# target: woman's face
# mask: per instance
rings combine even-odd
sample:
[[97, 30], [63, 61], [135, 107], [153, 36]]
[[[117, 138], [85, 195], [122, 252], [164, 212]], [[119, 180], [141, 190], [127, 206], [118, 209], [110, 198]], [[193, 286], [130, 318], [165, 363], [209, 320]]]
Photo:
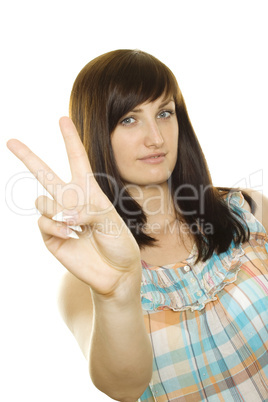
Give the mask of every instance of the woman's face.
[[156, 184], [161, 184], [167, 181], [173, 171], [177, 158], [177, 148], [179, 132], [177, 117], [175, 111], [175, 103], [173, 98], [166, 99], [161, 97], [155, 101], [141, 104], [121, 118], [111, 136], [112, 147], [119, 172], [125, 183], [135, 184], [141, 186]]

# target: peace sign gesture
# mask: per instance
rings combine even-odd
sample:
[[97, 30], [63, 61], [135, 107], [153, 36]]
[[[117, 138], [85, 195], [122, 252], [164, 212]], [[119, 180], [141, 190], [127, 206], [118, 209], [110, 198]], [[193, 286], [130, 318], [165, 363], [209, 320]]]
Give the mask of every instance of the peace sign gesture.
[[[133, 236], [107, 197], [102, 191], [94, 177], [87, 154], [73, 123], [68, 117], [62, 117], [60, 121], [60, 127], [64, 140], [70, 166], [72, 178], [70, 183], [65, 183], [36, 155], [24, 144], [14, 139], [8, 141], [7, 146], [25, 165], [54, 199], [45, 196], [37, 197], [36, 206], [41, 214], [38, 224], [46, 246], [51, 253], [72, 273], [87, 284], [97, 293], [103, 295], [113, 295], [131, 283], [139, 290], [141, 273], [139, 248]], [[76, 232], [71, 230], [70, 225]]]

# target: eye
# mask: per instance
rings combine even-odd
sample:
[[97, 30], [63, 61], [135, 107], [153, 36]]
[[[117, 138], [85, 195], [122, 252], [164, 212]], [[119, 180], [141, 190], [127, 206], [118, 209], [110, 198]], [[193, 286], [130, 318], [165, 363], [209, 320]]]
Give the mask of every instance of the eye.
[[158, 118], [162, 119], [166, 119], [170, 117], [172, 116], [170, 115], [174, 115], [175, 112], [170, 110], [163, 110], [165, 111], [161, 111], [157, 117]]
[[124, 118], [121, 122], [122, 125], [127, 126], [133, 124], [135, 121], [136, 120], [132, 117], [126, 117], [128, 118]]

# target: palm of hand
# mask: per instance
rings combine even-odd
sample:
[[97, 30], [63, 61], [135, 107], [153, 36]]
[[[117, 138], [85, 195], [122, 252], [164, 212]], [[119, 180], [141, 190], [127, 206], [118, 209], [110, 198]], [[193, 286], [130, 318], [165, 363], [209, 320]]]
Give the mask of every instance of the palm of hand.
[[[86, 152], [72, 121], [65, 117], [60, 120], [60, 126], [65, 143], [72, 175], [72, 181], [66, 184], [36, 155], [25, 145], [17, 140], [10, 140], [7, 147], [20, 159], [52, 196], [53, 200], [45, 196], [39, 197], [36, 201], [36, 206], [42, 215], [39, 219], [39, 225], [46, 247], [67, 269], [80, 279], [89, 284], [94, 291], [101, 294], [111, 294], [123, 282], [134, 275], [138, 283], [140, 279], [140, 253], [137, 243], [127, 227], [97, 183], [92, 172]], [[79, 235], [79, 240], [69, 238], [66, 234], [67, 224], [82, 225], [82, 231]], [[66, 215], [73, 216], [69, 220], [60, 223], [51, 219], [55, 214], [63, 210]]]

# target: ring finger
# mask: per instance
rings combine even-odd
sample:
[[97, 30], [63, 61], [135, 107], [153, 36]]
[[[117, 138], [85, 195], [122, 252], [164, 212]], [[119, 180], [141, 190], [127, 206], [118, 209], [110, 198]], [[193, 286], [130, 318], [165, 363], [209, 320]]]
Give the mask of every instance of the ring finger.
[[65, 224], [63, 223], [54, 221], [50, 219], [43, 215], [39, 218], [38, 223], [38, 225], [42, 235], [44, 242], [48, 241], [51, 237], [54, 237], [63, 239], [67, 239], [71, 237], [74, 238], [78, 239], [79, 238], [73, 230]]
[[[46, 196], [41, 196], [36, 199], [35, 204], [37, 209], [41, 214], [42, 215], [50, 219], [51, 219], [57, 215], [62, 211], [62, 206], [60, 205], [54, 200]], [[68, 227], [76, 231], [81, 232], [82, 230], [80, 226], [76, 225], [72, 225], [72, 221], [71, 223], [69, 219], [68, 223]], [[60, 221], [59, 216], [57, 219], [57, 223], [61, 222]]]

